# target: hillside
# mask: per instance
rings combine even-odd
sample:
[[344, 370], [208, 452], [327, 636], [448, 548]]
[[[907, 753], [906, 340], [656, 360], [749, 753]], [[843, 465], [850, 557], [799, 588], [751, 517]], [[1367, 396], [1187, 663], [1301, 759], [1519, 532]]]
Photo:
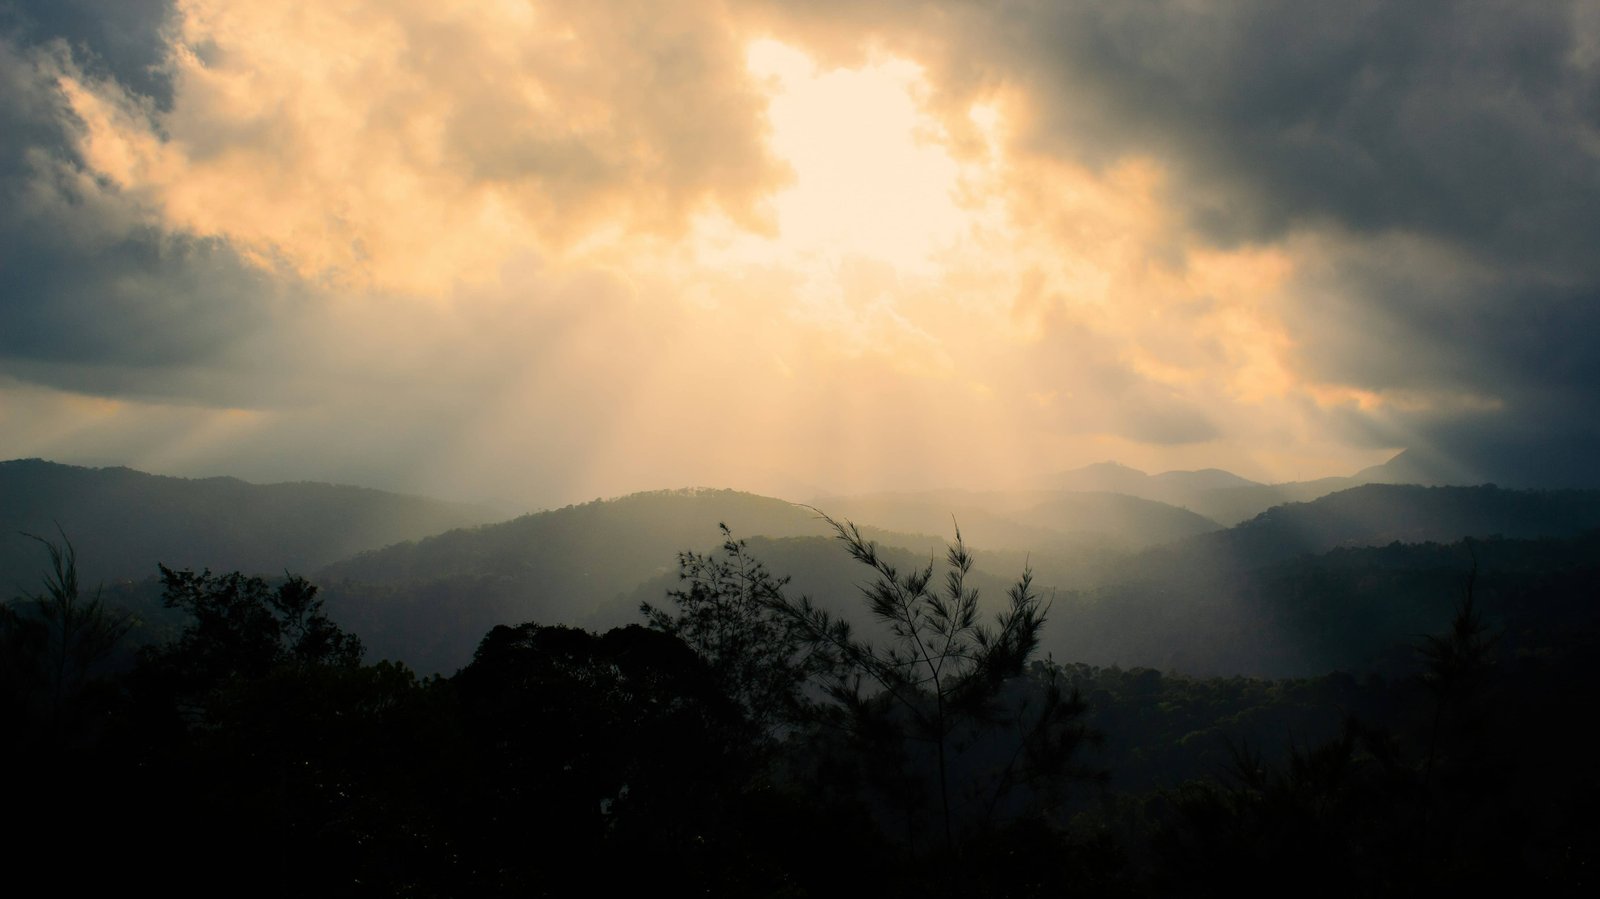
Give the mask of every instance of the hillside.
[[[1459, 551], [1443, 562], [1434, 557], [1426, 577], [1386, 575], [1389, 586], [1373, 595], [1372, 579], [1359, 573], [1329, 578], [1293, 567], [1336, 552], [1395, 544], [1453, 544], [1464, 538], [1573, 538], [1600, 525], [1600, 493], [1367, 485], [1305, 503], [1280, 506], [1232, 529], [1208, 531], [1134, 554], [1065, 543], [1038, 551], [977, 549], [978, 573], [985, 595], [998, 599], [1025, 565], [1033, 568], [1038, 586], [1054, 603], [1042, 647], [1059, 658], [1101, 664], [1139, 665], [1209, 674], [1297, 675], [1380, 663], [1389, 649], [1447, 617], [1470, 561]], [[424, 670], [450, 671], [466, 662], [477, 638], [493, 624], [530, 620], [602, 629], [635, 621], [639, 602], [661, 603], [676, 583], [678, 551], [711, 551], [721, 542], [716, 522], [727, 521], [775, 575], [793, 577], [792, 589], [846, 614], [855, 609], [860, 572], [830, 538], [826, 525], [809, 508], [730, 490], [644, 494], [563, 509], [368, 553], [325, 569], [317, 578], [338, 600], [339, 616], [380, 654], [400, 655]], [[859, 521], [903, 527], [929, 523], [935, 503], [923, 496], [889, 495], [829, 504]], [[942, 538], [869, 527], [869, 535], [894, 551], [901, 567], [938, 562]], [[963, 531], [971, 544], [998, 520], [972, 514], [973, 494], [946, 498], [968, 503]], [[1130, 498], [1065, 493], [1072, 503], [1087, 497], [1124, 505]], [[1030, 512], [1068, 514], [1045, 503]]]
[[[1231, 511], [1232, 505], [1217, 506], [1210, 502], [1212, 497], [1231, 491], [1245, 491], [1242, 495], [1254, 495], [1250, 491], [1271, 490], [1268, 486], [1216, 468], [1193, 471], [1170, 471], [1154, 475], [1114, 462], [1103, 462], [1053, 474], [1044, 478], [1043, 483], [1052, 489], [1083, 493], [1115, 493], [1185, 509], [1228, 526], [1248, 516], [1216, 515], [1218, 508]], [[1252, 510], [1251, 514], [1267, 507], [1263, 506]]]
[[1418, 635], [1437, 631], [1450, 617], [1476, 569], [1474, 595], [1509, 652], [1520, 646], [1551, 646], [1600, 631], [1600, 611], [1591, 600], [1600, 585], [1600, 531], [1578, 536], [1481, 540], [1343, 548], [1246, 569], [1198, 572], [1158, 571], [1145, 578], [1058, 597], [1042, 648], [1059, 658], [1099, 665], [1138, 665], [1204, 676], [1302, 677], [1339, 670], [1400, 676], [1415, 670]]
[[[852, 621], [860, 634], [876, 635], [879, 625], [866, 612], [860, 587], [871, 580], [872, 572], [849, 556], [837, 538], [831, 537], [757, 538], [746, 540], [748, 556], [760, 561], [773, 575], [790, 578], [784, 591], [791, 597], [808, 596], [821, 608]], [[682, 587], [676, 568], [646, 581], [617, 602], [603, 606], [582, 625], [597, 630], [638, 622], [641, 602], [664, 608], [671, 605], [667, 592]], [[1001, 560], [981, 551], [973, 551], [975, 564], [967, 585], [978, 590], [985, 616], [999, 612], [1004, 605], [1006, 592], [1021, 571], [1009, 571], [996, 567]], [[883, 558], [902, 572], [923, 567], [932, 561], [938, 576], [945, 561], [943, 552], [933, 555], [901, 547], [892, 535], [889, 542], [878, 541]]]
[[1147, 551], [1131, 563], [1134, 570], [1195, 566], [1206, 568], [1249, 568], [1343, 547], [1378, 546], [1394, 543], [1451, 542], [1466, 537], [1532, 538], [1573, 536], [1600, 527], [1600, 491], [1582, 490], [1541, 491], [1500, 489], [1491, 485], [1476, 487], [1425, 487], [1410, 485], [1370, 484], [1333, 493], [1312, 501], [1276, 506], [1239, 525]]
[[494, 513], [481, 508], [364, 488], [315, 483], [252, 484], [233, 478], [185, 479], [152, 475], [125, 468], [84, 468], [31, 459], [0, 462], [0, 591], [34, 583], [45, 561], [41, 548], [23, 533], [55, 539], [63, 532], [77, 548], [83, 580], [89, 583], [153, 576], [158, 562], [176, 568], [189, 567], [257, 573], [306, 572], [361, 551], [494, 519]]
[[1199, 514], [1162, 502], [1117, 492], [1053, 490], [1047, 491], [978, 492], [949, 490], [870, 494], [830, 497], [817, 502], [829, 514], [901, 532], [948, 536], [957, 524], [967, 544], [977, 548], [1020, 551], [1053, 551], [1089, 545], [1134, 550], [1220, 529], [1221, 525]]
[[[1600, 492], [1370, 485], [1274, 508], [1228, 530], [1190, 511], [1122, 494], [1072, 492], [878, 494], [825, 500], [827, 513], [857, 522], [903, 569], [940, 561], [955, 521], [978, 559], [973, 582], [996, 601], [1026, 566], [1052, 604], [1042, 649], [1059, 659], [1219, 674], [1286, 675], [1384, 664], [1385, 653], [1446, 615], [1471, 561], [1463, 551], [1406, 556], [1405, 573], [1374, 573], [1405, 547], [1458, 544], [1462, 537], [1570, 541], [1600, 527]], [[57, 519], [70, 529], [91, 583], [106, 569], [141, 582], [113, 592], [159, 629], [153, 564], [307, 574], [322, 588], [334, 618], [364, 639], [373, 658], [398, 658], [426, 673], [456, 671], [493, 625], [533, 621], [602, 629], [637, 621], [640, 602], [662, 603], [676, 585], [680, 551], [716, 552], [723, 521], [775, 575], [792, 577], [791, 589], [865, 625], [856, 588], [865, 573], [838, 546], [828, 525], [812, 507], [730, 490], [658, 491], [574, 506], [377, 545], [404, 530], [430, 528], [457, 507], [367, 490], [309, 484], [258, 486], [231, 479], [184, 481], [117, 469], [91, 470], [33, 462], [2, 464], [6, 516], [36, 529]], [[40, 547], [17, 535], [20, 560], [7, 563], [16, 587], [31, 587], [43, 563]], [[1554, 562], [1531, 551], [1499, 555], [1496, 566], [1525, 556], [1527, 574], [1574, 565], [1569, 547]], [[358, 548], [340, 560], [327, 557], [349, 545]]]
[[1160, 502], [1190, 510], [1226, 526], [1242, 523], [1271, 508], [1288, 503], [1302, 503], [1368, 484], [1440, 486], [1467, 486], [1485, 483], [1485, 476], [1440, 454], [1407, 449], [1378, 465], [1369, 466], [1352, 475], [1268, 484], [1255, 482], [1223, 470], [1173, 471], [1153, 475], [1110, 461], [1061, 472], [1043, 479], [1051, 487], [1076, 491], [1108, 491]]
[[[533, 514], [499, 524], [459, 530], [358, 555], [316, 573], [342, 624], [361, 634], [376, 657], [400, 657], [421, 670], [449, 672], [466, 663], [482, 634], [496, 624], [511, 622], [571, 623], [598, 630], [640, 621], [639, 603], [662, 604], [677, 582], [679, 552], [715, 552], [723, 540], [717, 525], [725, 523], [775, 575], [793, 577], [792, 590], [847, 616], [859, 611], [856, 586], [864, 572], [838, 545], [830, 527], [809, 507], [731, 490], [681, 490], [644, 493]], [[942, 561], [945, 537], [898, 532], [861, 521], [865, 535], [886, 547], [886, 555], [904, 568]], [[1022, 554], [979, 552], [974, 581], [988, 598], [999, 600], [1026, 562]]]
[[328, 581], [350, 580], [386, 584], [466, 574], [518, 578], [565, 568], [575, 571], [548, 585], [569, 593], [610, 592], [671, 566], [676, 552], [691, 545], [717, 543], [719, 523], [727, 522], [744, 534], [774, 536], [822, 535], [830, 531], [811, 509], [785, 501], [726, 489], [648, 492], [534, 513], [505, 522], [451, 531], [366, 552], [324, 567], [317, 576]]
[[[1044, 646], [1059, 657], [1096, 664], [1140, 665], [1205, 675], [1301, 676], [1334, 670], [1404, 669], [1414, 661], [1410, 642], [1448, 617], [1474, 566], [1475, 552], [1461, 541], [1471, 537], [1482, 551], [1477, 557], [1483, 594], [1497, 612], [1510, 616], [1545, 616], [1547, 626], [1564, 617], [1586, 621], [1593, 615], [1571, 605], [1572, 598], [1593, 595], [1595, 532], [1600, 528], [1600, 491], [1517, 491], [1488, 487], [1422, 487], [1373, 484], [1339, 492], [1311, 502], [1278, 506], [1239, 526], [1147, 550], [1105, 571], [1102, 582], [1059, 597]], [[1512, 595], [1539, 597], [1524, 602], [1507, 600]]]
[[402, 657], [421, 670], [451, 670], [465, 663], [484, 632], [495, 624], [528, 621], [574, 623], [589, 620], [649, 579], [676, 571], [677, 553], [688, 549], [709, 550], [722, 542], [718, 524], [726, 521], [739, 535], [822, 536], [831, 532], [811, 509], [783, 501], [730, 490], [679, 490], [645, 493], [535, 513], [503, 523], [453, 531], [368, 552], [323, 568], [314, 576], [333, 599], [340, 620], [363, 636], [378, 656]]

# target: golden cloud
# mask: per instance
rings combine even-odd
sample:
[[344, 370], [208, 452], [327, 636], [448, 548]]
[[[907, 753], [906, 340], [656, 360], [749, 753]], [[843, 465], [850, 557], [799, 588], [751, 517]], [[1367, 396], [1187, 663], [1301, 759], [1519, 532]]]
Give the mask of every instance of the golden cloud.
[[175, 87], [171, 110], [158, 112], [106, 84], [64, 77], [63, 87], [84, 128], [83, 153], [97, 171], [146, 201], [167, 228], [225, 238], [260, 262], [339, 285], [405, 293], [443, 293], [455, 284], [495, 280], [500, 263], [524, 251], [565, 251], [601, 234], [680, 234], [695, 213], [713, 208], [750, 228], [763, 226], [761, 199], [789, 174], [765, 149], [762, 97], [746, 71], [743, 43], [711, 2], [674, 3], [671, 16], [642, 3], [448, 4], [405, 0], [289, 5], [269, 0], [182, 0], [169, 57]]

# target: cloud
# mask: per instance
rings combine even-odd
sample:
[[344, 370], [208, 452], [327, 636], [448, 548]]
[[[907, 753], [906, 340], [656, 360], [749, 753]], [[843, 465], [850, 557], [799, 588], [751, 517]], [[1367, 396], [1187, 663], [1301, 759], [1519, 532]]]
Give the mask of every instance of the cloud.
[[0, 276], [6, 302], [0, 305], [0, 364], [13, 375], [48, 384], [100, 394], [218, 397], [201, 386], [215, 381], [223, 359], [265, 325], [284, 302], [281, 287], [238, 258], [225, 243], [161, 230], [136, 205], [85, 168], [74, 152], [81, 125], [72, 118], [59, 85], [62, 79], [87, 77], [60, 43], [25, 49], [0, 40], [0, 117], [9, 136], [0, 159], [0, 193], [6, 198], [0, 218]]
[[[352, 420], [371, 420], [383, 397], [407, 397], [423, 420], [543, 363], [547, 367], [642, 326], [664, 336], [661, 316], [607, 299], [632, 289], [607, 273], [606, 259], [552, 267], [547, 261], [600, 232], [668, 239], [706, 207], [758, 226], [762, 192], [788, 175], [765, 151], [759, 96], [747, 82], [741, 44], [712, 16], [717, 4], [684, 5], [673, 17], [635, 16], [623, 5], [564, 4], [531, 12], [511, 3], [459, 17], [425, 2], [290, 9], [278, 3], [185, 3], [8, 7], [14, 27], [0, 39], [0, 118], [7, 134], [0, 152], [0, 237], [0, 373], [52, 389], [154, 403], [268, 410], [280, 418], [293, 406], [338, 408]], [[565, 376], [603, 401], [606, 359], [579, 359]], [[391, 424], [406, 414], [392, 408], [379, 417]]]
[[721, 3], [491, 3], [458, 8], [415, 0], [302, 5], [250, 0], [117, 3], [8, 4], [0, 18], [0, 392], [14, 399], [8, 444], [27, 454], [122, 446], [152, 467], [351, 480], [482, 496], [513, 480], [541, 502], [675, 483], [756, 483], [773, 472], [832, 486], [935, 483], [1119, 457], [1142, 468], [1225, 466], [1258, 477], [1345, 473], [1404, 445], [1457, 454], [1487, 472], [1576, 471], [1597, 422], [1600, 199], [1600, 20], [1586, 4], [1365, 3], [1328, 10], [1270, 3]]
[[788, 173], [765, 153], [761, 97], [744, 67], [742, 41], [716, 17], [716, 2], [676, 4], [671, 16], [647, 15], [634, 3], [492, 4], [458, 9], [420, 0], [301, 6], [273, 2], [188, 0], [177, 7], [165, 67], [172, 82], [172, 107], [155, 110], [111, 85], [65, 79], [65, 92], [85, 131], [80, 146], [88, 165], [149, 208], [166, 230], [225, 239], [252, 260], [343, 288], [439, 294], [458, 282], [493, 281], [497, 263], [522, 250], [556, 252], [615, 232], [679, 236], [694, 214], [712, 207], [749, 226], [761, 225], [760, 199]]
[[91, 77], [114, 81], [164, 107], [171, 102], [171, 84], [165, 64], [168, 48], [164, 32], [174, 11], [174, 0], [8, 0], [0, 6], [0, 33], [8, 34], [17, 45], [36, 46], [56, 41], [68, 48]]
[[[1368, 417], [1367, 431], [1509, 463], [1516, 455], [1497, 446], [1561, 443], [1563, 458], [1600, 447], [1587, 427], [1600, 391], [1592, 334], [1600, 288], [1600, 128], [1600, 17], [1590, 3], [1486, 4], [1368, 2], [1316, 8], [1272, 2], [1068, 4], [1023, 0], [997, 8], [957, 3], [809, 4], [772, 13], [839, 58], [878, 45], [916, 54], [947, 120], [959, 121], [973, 102], [1007, 101], [1017, 128], [1009, 143], [1016, 154], [1108, 173], [1132, 159], [1147, 159], [1166, 178], [1157, 198], [1179, 251], [1279, 248], [1294, 270], [1261, 322], [1283, 348], [1270, 381], [1292, 383], [1328, 415]], [[1367, 397], [1353, 412], [1336, 398], [1354, 391]], [[1511, 465], [1512, 478], [1537, 474], [1529, 465]]]
[[915, 51], [950, 111], [1004, 87], [1026, 97], [1027, 127], [1018, 139], [1039, 152], [1107, 166], [1129, 156], [1152, 157], [1174, 172], [1184, 188], [1171, 196], [1216, 241], [1267, 240], [1299, 227], [1332, 221], [1357, 232], [1420, 231], [1520, 259], [1579, 261], [1570, 228], [1592, 229], [1597, 219], [1594, 132], [1597, 97], [1597, 17], [1585, 3], [1484, 4], [1368, 2], [1313, 9], [1275, 2], [1070, 4], [1022, 0], [996, 10], [964, 3], [816, 3], [786, 10], [819, 46], [889, 45]]

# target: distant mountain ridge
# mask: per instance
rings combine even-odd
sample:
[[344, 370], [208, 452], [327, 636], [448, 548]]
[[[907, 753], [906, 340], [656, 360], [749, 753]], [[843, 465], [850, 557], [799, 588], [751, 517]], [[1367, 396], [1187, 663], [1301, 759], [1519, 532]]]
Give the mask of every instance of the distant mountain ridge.
[[1170, 471], [1151, 476], [1152, 481], [1184, 490], [1210, 490], [1252, 486], [1258, 483], [1220, 469], [1208, 468], [1194, 471]]
[[315, 572], [314, 581], [323, 585], [341, 622], [363, 636], [378, 657], [399, 656], [426, 671], [449, 671], [466, 663], [481, 636], [495, 624], [531, 621], [572, 624], [638, 619], [636, 606], [620, 601], [653, 577], [676, 576], [678, 552], [711, 551], [723, 541], [717, 525], [727, 522], [736, 537], [822, 537], [833, 533], [811, 508], [782, 500], [729, 490], [659, 490], [539, 512], [500, 523], [453, 531], [356, 555]]
[[1380, 546], [1391, 544], [1450, 543], [1467, 537], [1524, 539], [1573, 537], [1600, 528], [1600, 490], [1511, 490], [1489, 485], [1471, 487], [1368, 484], [1323, 496], [1313, 501], [1278, 505], [1232, 528], [1198, 536], [1150, 550], [1133, 563], [1134, 567], [1150, 570], [1162, 559], [1200, 558], [1232, 568], [1250, 568], [1347, 547]]
[[33, 459], [0, 462], [0, 590], [8, 593], [21, 585], [32, 590], [45, 564], [43, 549], [23, 532], [58, 541], [61, 532], [77, 547], [81, 575], [87, 583], [154, 576], [158, 562], [174, 567], [201, 567], [257, 573], [306, 572], [357, 552], [458, 527], [483, 523], [496, 517], [492, 511], [472, 506], [357, 487], [304, 482], [257, 485], [234, 478], [183, 479], [149, 474], [122, 467], [87, 468]]
[[1253, 481], [1214, 467], [1195, 471], [1170, 471], [1154, 475], [1111, 461], [1088, 465], [1042, 478], [1045, 485], [1059, 489], [1112, 491], [1185, 508], [1226, 526], [1241, 523], [1270, 508], [1287, 503], [1308, 502], [1330, 494], [1373, 483], [1428, 486], [1474, 486], [1489, 482], [1485, 476], [1440, 454], [1407, 448], [1381, 464], [1366, 467], [1352, 475], [1268, 484]]
[[1169, 471], [1154, 475], [1109, 460], [1043, 477], [1043, 485], [1051, 489], [1081, 492], [1107, 492], [1121, 494], [1188, 510], [1225, 526], [1243, 519], [1232, 505], [1211, 503], [1213, 497], [1231, 490], [1272, 490], [1270, 487], [1223, 470], [1212, 468], [1195, 471]]
[[1055, 490], [971, 492], [954, 490], [863, 494], [828, 497], [816, 501], [830, 515], [901, 532], [926, 534], [947, 540], [957, 526], [970, 546], [993, 549], [1032, 550], [1058, 548], [1065, 544], [1095, 543], [1133, 550], [1219, 529], [1223, 526], [1195, 512], [1158, 501], [1116, 492]]
[[1197, 491], [1261, 485], [1256, 482], [1217, 468], [1210, 468], [1192, 471], [1174, 470], [1152, 475], [1114, 461], [1105, 461], [1062, 472], [1048, 479], [1048, 486], [1055, 489], [1091, 492], [1096, 491], [1115, 492], [1155, 499], [1161, 498], [1145, 494], [1169, 494], [1176, 491]]
[[618, 575], [614, 554], [621, 543], [630, 549], [659, 549], [651, 570], [671, 564], [680, 549], [721, 542], [717, 526], [725, 521], [738, 527], [741, 535], [814, 536], [830, 532], [813, 510], [784, 500], [731, 490], [683, 489], [645, 492], [528, 514], [508, 521], [446, 532], [373, 550], [330, 564], [317, 574], [325, 579], [388, 583], [467, 574], [518, 577], [538, 568], [537, 559], [547, 555], [590, 568], [597, 583], [608, 583]]
[[[291, 569], [321, 586], [333, 617], [365, 641], [372, 657], [400, 659], [426, 673], [449, 673], [464, 664], [493, 625], [530, 621], [600, 628], [636, 621], [639, 601], [661, 604], [677, 582], [677, 557], [683, 551], [716, 552], [724, 521], [777, 576], [794, 575], [793, 588], [844, 614], [862, 614], [858, 585], [870, 575], [838, 547], [819, 511], [856, 522], [902, 570], [939, 562], [957, 524], [978, 561], [972, 577], [990, 603], [1026, 566], [1043, 594], [1054, 598], [1043, 649], [1064, 658], [1222, 673], [1295, 674], [1346, 663], [1350, 634], [1327, 646], [1295, 608], [1307, 595], [1316, 598], [1319, 620], [1338, 621], [1346, 594], [1358, 600], [1367, 582], [1358, 570], [1319, 588], [1322, 566], [1305, 561], [1365, 547], [1455, 543], [1463, 538], [1574, 539], [1600, 532], [1600, 491], [1368, 484], [1265, 510], [1228, 529], [1193, 511], [1125, 494], [1060, 490], [997, 492], [932, 491], [829, 498], [816, 508], [734, 490], [665, 490], [543, 511], [496, 524], [474, 519], [467, 508], [360, 488], [315, 484], [254, 485], [226, 477], [191, 481], [116, 469], [81, 469], [33, 460], [0, 463], [0, 589], [34, 588], [44, 553], [17, 530], [50, 535], [58, 520], [78, 546], [86, 580], [152, 576], [156, 562], [272, 575]], [[1087, 475], [1149, 489], [1183, 489], [1214, 498], [1292, 487], [1311, 491], [1353, 478], [1268, 488], [1215, 470], [1150, 475], [1108, 464]], [[1405, 598], [1399, 581], [1386, 593], [1406, 608], [1367, 607], [1382, 634], [1363, 643], [1368, 657], [1446, 611], [1453, 592]], [[148, 583], [123, 593], [150, 607], [157, 603]], [[1430, 574], [1447, 584], [1459, 571]]]

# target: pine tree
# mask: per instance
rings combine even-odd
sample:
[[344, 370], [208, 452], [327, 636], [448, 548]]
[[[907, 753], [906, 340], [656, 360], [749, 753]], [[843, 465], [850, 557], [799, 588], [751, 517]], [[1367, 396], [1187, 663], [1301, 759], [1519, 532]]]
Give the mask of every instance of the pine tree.
[[[1018, 801], [1019, 794], [1041, 799], [1055, 786], [1085, 772], [1071, 761], [1082, 744], [1096, 738], [1081, 721], [1085, 707], [1078, 695], [1058, 687], [1047, 665], [1028, 672], [1047, 613], [1026, 570], [1008, 592], [1006, 607], [988, 624], [981, 620], [979, 591], [969, 585], [974, 560], [958, 532], [946, 551], [944, 577], [936, 585], [934, 560], [921, 568], [900, 572], [855, 525], [823, 516], [853, 559], [873, 569], [873, 581], [862, 587], [871, 615], [887, 627], [887, 641], [859, 639], [848, 620], [819, 608], [809, 597], [790, 598], [785, 589], [789, 579], [772, 576], [725, 527], [721, 558], [681, 553], [680, 576], [689, 586], [669, 594], [679, 607], [676, 617], [646, 604], [642, 609], [654, 627], [679, 636], [712, 664], [727, 692], [763, 723], [778, 719], [844, 735], [865, 775], [906, 812], [907, 840], [915, 842], [922, 806], [931, 805], [941, 844], [956, 848], [964, 831], [988, 826], [1038, 802]], [[919, 775], [918, 754], [928, 758], [929, 777]]]

